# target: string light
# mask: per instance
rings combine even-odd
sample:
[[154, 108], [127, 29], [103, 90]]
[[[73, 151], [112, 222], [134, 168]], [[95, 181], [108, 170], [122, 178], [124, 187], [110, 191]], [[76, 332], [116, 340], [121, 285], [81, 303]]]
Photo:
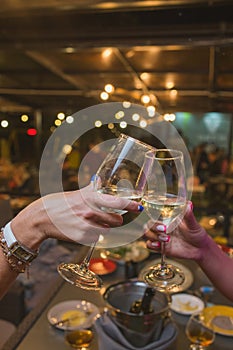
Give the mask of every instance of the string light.
[[102, 93], [101, 91], [100, 98], [105, 101], [106, 100], [108, 100], [109, 96], [109, 94], [105, 91], [103, 91]]
[[115, 89], [113, 85], [111, 84], [106, 84], [104, 88], [104, 90], [108, 93], [113, 93], [113, 92]]

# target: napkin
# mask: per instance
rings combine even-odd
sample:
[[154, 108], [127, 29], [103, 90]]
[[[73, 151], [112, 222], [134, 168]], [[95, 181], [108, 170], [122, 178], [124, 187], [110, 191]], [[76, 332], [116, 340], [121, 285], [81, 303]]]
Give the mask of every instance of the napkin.
[[[140, 346], [139, 344], [146, 340], [149, 334], [135, 332], [128, 329], [122, 326], [121, 329], [114, 323], [107, 313], [106, 313], [99, 317], [96, 321], [94, 325], [95, 330], [98, 336], [99, 349], [104, 350], [141, 350], [139, 349], [148, 350], [165, 350], [175, 341], [178, 331], [176, 326], [171, 320], [167, 320], [162, 331], [159, 339], [155, 340], [152, 337], [147, 345]], [[127, 333], [127, 338], [133, 339], [131, 342], [127, 340], [125, 336], [122, 333], [123, 328]]]

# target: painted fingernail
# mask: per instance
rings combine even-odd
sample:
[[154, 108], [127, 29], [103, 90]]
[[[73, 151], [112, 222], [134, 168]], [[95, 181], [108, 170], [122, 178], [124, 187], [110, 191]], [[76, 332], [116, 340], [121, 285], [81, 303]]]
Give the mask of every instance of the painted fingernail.
[[167, 233], [166, 232], [166, 225], [160, 224], [158, 225], [156, 226], [158, 227], [156, 227], [158, 231], [163, 232]]
[[145, 209], [144, 208], [142, 205], [138, 205], [138, 211], [141, 212]]
[[168, 242], [169, 242], [171, 237], [169, 235], [163, 236], [165, 235], [159, 235], [159, 240], [167, 243]]
[[94, 176], [93, 174], [90, 181], [93, 182], [96, 180], [97, 176], [95, 173]]
[[189, 202], [189, 206], [191, 210], [192, 212], [193, 210], [193, 203], [191, 202]]
[[154, 241], [156, 242], [151, 242], [151, 247], [158, 248], [162, 245], [161, 244], [159, 241]]

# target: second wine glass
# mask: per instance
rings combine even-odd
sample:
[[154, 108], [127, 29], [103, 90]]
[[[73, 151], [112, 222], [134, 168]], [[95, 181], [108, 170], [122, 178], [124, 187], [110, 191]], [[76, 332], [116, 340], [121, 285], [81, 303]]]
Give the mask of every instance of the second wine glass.
[[215, 336], [214, 330], [213, 329], [210, 323], [206, 320], [205, 313], [201, 311], [202, 312], [192, 314], [188, 321], [187, 325], [186, 326], [186, 334], [188, 338], [191, 342], [190, 346], [190, 350], [204, 350], [210, 345], [214, 342]]
[[[143, 204], [148, 215], [153, 221], [163, 224], [166, 228], [166, 233], [169, 233], [172, 224], [174, 230], [174, 221], [183, 215], [186, 206], [187, 198], [185, 171], [183, 156], [181, 151], [169, 149], [158, 149], [155, 154], [152, 168], [150, 178], [148, 189], [143, 198]], [[161, 262], [146, 269], [142, 273], [141, 278], [148, 284], [159, 290], [168, 292], [172, 290], [172, 288], [181, 285], [184, 281], [184, 274], [179, 268], [172, 264], [167, 264], [165, 257], [165, 243], [161, 241]], [[147, 157], [152, 157], [149, 153]]]
[[[93, 185], [93, 190], [99, 192], [99, 195], [106, 194], [126, 198], [130, 200], [140, 201], [144, 193], [146, 186], [148, 176], [152, 166], [153, 159], [152, 155], [155, 153], [155, 148], [129, 136], [121, 134], [100, 166], [94, 178]], [[99, 276], [89, 269], [89, 264], [97, 242], [94, 242], [90, 248], [87, 255], [81, 264], [67, 263], [61, 263], [58, 267], [58, 271], [65, 280], [83, 289], [96, 290], [100, 289], [102, 285], [102, 281]], [[110, 207], [102, 207], [101, 209], [107, 212], [113, 212], [121, 214], [125, 214], [127, 211], [124, 207], [120, 210], [114, 208], [114, 202]], [[151, 156], [146, 158], [146, 154]]]

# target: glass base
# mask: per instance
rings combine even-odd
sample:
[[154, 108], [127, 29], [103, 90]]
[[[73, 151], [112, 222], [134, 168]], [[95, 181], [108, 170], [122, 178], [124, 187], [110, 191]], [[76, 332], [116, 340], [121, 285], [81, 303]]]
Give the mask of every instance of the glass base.
[[160, 264], [149, 267], [149, 270], [145, 270], [142, 276], [141, 276], [144, 281], [149, 285], [160, 291], [172, 292], [172, 289], [177, 289], [177, 286], [181, 285], [184, 282], [185, 278], [184, 274], [181, 270], [181, 269], [174, 265], [168, 264], [167, 263], [164, 267]]
[[100, 277], [90, 270], [81, 264], [80, 265], [72, 263], [60, 263], [62, 264], [58, 265], [57, 269], [60, 275], [68, 282], [74, 285], [83, 289], [92, 290], [98, 290], [102, 287], [103, 283], [103, 282]]

